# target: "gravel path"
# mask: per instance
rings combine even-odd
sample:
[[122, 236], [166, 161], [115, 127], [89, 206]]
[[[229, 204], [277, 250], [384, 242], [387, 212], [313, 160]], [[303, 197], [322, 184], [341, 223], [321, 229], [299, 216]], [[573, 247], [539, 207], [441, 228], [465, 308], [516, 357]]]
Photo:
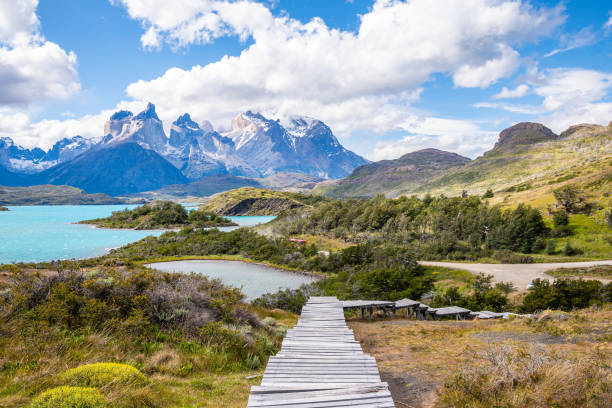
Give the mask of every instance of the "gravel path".
[[[612, 265], [612, 260], [606, 260], [604, 261], [572, 262], [570, 263], [545, 263], [523, 264], [475, 264], [451, 262], [418, 262], [422, 265], [444, 267], [466, 270], [475, 274], [482, 272], [483, 273], [493, 275], [495, 282], [505, 281], [514, 283], [520, 290], [524, 290], [529, 282], [536, 278], [551, 279], [553, 278], [546, 274], [545, 271], [561, 268], [576, 268], [603, 265]], [[585, 279], [596, 279], [606, 283], [610, 280], [601, 278], [591, 278], [585, 277]]]

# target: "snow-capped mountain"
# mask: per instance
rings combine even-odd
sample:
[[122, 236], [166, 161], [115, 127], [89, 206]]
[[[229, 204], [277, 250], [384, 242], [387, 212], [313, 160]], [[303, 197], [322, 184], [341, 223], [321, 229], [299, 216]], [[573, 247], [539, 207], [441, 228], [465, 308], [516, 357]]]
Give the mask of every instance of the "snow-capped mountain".
[[112, 115], [105, 125], [104, 130], [104, 136], [101, 142], [102, 145], [107, 145], [131, 142], [137, 143], [143, 147], [159, 152], [163, 151], [166, 148], [168, 141], [164, 131], [162, 122], [158, 117], [155, 111], [155, 107], [152, 103], [148, 103], [146, 109], [135, 116], [130, 111], [119, 111]]
[[189, 114], [185, 113], [176, 120], [171, 126], [168, 147], [165, 152], [165, 157], [189, 178], [195, 180], [207, 175], [226, 174], [246, 176], [257, 176], [258, 172], [251, 167], [236, 154], [234, 144], [232, 140], [215, 132], [209, 122], [204, 122], [202, 127], [192, 120]]
[[288, 123], [283, 126], [279, 120], [268, 119], [258, 113], [248, 111], [238, 115], [232, 123], [232, 129], [223, 135], [232, 139], [235, 144], [238, 155], [259, 171], [262, 176], [268, 176], [282, 171], [303, 173], [324, 178], [336, 178], [345, 177], [357, 166], [368, 163], [365, 159], [344, 148], [335, 137], [328, 126], [318, 120], [306, 117], [297, 116], [290, 118]]
[[347, 176], [355, 168], [368, 161], [342, 147], [329, 128], [321, 121], [305, 117], [293, 117], [285, 124], [250, 111], [239, 114], [233, 121], [231, 130], [221, 133], [215, 131], [209, 122], [196, 123], [187, 112], [173, 122], [168, 137], [152, 103], [148, 103], [145, 110], [136, 115], [128, 111], [119, 111], [113, 114], [105, 124], [103, 136], [99, 140], [86, 139], [80, 136], [59, 140], [47, 153], [40, 148], [28, 149], [15, 145], [10, 138], [0, 139], [0, 170], [6, 170], [9, 178], [14, 178], [16, 183], [26, 183], [17, 179], [20, 173], [31, 184], [70, 182], [90, 193], [99, 191], [115, 194], [141, 191], [146, 186], [159, 188], [167, 181], [175, 184], [212, 175], [224, 175], [255, 177], [265, 177], [281, 172], [301, 173], [322, 178], [337, 178]]
[[305, 117], [293, 117], [285, 127], [277, 120], [266, 119], [263, 115], [249, 111], [240, 114], [233, 120], [231, 130], [221, 134], [215, 131], [208, 121], [199, 126], [188, 113], [183, 114], [171, 125], [169, 138], [165, 134], [162, 123], [157, 116], [154, 104], [148, 103], [146, 110], [135, 116], [130, 111], [120, 111], [114, 114], [105, 125], [105, 135], [102, 139], [100, 147], [130, 142], [137, 143], [147, 149], [154, 150], [180, 170], [190, 179], [195, 180], [207, 175], [226, 174], [253, 177], [264, 177], [280, 172], [298, 172], [324, 178], [337, 178], [347, 176], [354, 168], [368, 161], [342, 147], [329, 128], [321, 121]]
[[9, 170], [20, 173], [31, 174], [39, 172], [63, 162], [69, 161], [88, 150], [95, 144], [90, 140], [77, 135], [71, 138], [65, 138], [55, 143], [51, 149], [46, 152], [39, 148], [27, 149], [14, 143], [9, 137], [0, 138], [0, 164]]

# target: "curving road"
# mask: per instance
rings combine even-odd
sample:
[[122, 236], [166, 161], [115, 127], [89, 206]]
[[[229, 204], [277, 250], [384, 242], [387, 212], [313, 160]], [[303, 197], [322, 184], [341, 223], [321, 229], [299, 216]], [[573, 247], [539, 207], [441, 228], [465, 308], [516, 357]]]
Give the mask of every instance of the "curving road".
[[[524, 290], [529, 282], [536, 278], [551, 279], [553, 278], [545, 273], [547, 271], [560, 268], [575, 268], [588, 267], [602, 265], [612, 265], [612, 260], [605, 260], [603, 261], [594, 261], [563, 263], [545, 263], [523, 264], [475, 264], [452, 262], [437, 262], [419, 261], [421, 265], [432, 266], [445, 267], [469, 271], [475, 274], [482, 273], [493, 275], [495, 282], [511, 282], [515, 284], [519, 290]], [[606, 283], [611, 280], [593, 277], [585, 277], [585, 279], [596, 279]]]

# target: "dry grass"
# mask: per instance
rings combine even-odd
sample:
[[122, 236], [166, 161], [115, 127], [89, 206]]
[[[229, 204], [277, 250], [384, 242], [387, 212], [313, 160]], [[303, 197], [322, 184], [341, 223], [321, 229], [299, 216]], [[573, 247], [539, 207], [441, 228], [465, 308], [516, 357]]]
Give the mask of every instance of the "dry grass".
[[[414, 321], [402, 319], [368, 322], [354, 320], [349, 323], [365, 351], [376, 357], [384, 381], [388, 381], [397, 406], [428, 407], [438, 406], [473, 407], [557, 407], [600, 406], [597, 401], [609, 401], [612, 397], [611, 367], [612, 363], [612, 308], [601, 310], [590, 310], [571, 313], [567, 320], [549, 319], [518, 319], [503, 321]], [[479, 397], [465, 397], [469, 389], [479, 390]], [[589, 401], [572, 398], [579, 394]], [[509, 368], [508, 361], [516, 365]], [[582, 394], [575, 391], [584, 388]]]

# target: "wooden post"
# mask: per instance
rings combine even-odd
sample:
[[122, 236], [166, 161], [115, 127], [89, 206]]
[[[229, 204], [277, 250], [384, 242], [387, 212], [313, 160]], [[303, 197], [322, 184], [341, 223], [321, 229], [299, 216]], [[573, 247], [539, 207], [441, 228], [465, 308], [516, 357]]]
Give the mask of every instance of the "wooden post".
[[393, 315], [394, 318], [398, 317], [396, 315], [396, 309], [395, 304], [392, 309]]
[[373, 318], [373, 307], [371, 306], [367, 309], [369, 309], [369, 315], [371, 321]]
[[361, 307], [360, 310], [361, 308], [361, 318], [364, 319], [365, 317], [365, 308]]

